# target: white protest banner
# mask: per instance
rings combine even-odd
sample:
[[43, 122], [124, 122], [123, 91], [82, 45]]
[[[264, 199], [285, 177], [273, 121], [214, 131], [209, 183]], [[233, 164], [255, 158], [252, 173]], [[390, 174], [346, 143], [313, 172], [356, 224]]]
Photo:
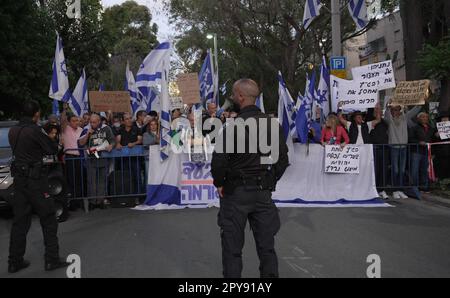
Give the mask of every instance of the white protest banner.
[[394, 74], [391, 59], [383, 62], [366, 65], [358, 67], [352, 68], [352, 72], [353, 80], [358, 81], [367, 81], [367, 80], [376, 82], [378, 90], [383, 90], [397, 87], [396, 86]]
[[446, 121], [442, 122], [439, 122], [437, 123], [437, 127], [440, 137], [441, 140], [450, 139], [450, 121]]
[[340, 147], [340, 145], [326, 145], [325, 148], [325, 173], [353, 174], [359, 174], [360, 158], [360, 150], [359, 146], [353, 145], [348, 145], [343, 148]]
[[375, 107], [378, 101], [378, 95], [377, 82], [368, 80], [358, 81], [340, 80], [338, 83], [338, 94], [337, 96], [340, 103], [340, 108], [344, 110], [362, 110]]

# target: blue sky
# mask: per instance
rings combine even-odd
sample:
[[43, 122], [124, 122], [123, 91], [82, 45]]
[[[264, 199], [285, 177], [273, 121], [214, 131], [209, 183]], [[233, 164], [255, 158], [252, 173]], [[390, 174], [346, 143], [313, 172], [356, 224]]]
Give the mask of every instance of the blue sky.
[[[174, 34], [173, 30], [169, 24], [168, 16], [164, 12], [163, 7], [164, 9], [164, 1], [168, 0], [133, 0], [136, 2], [149, 8], [152, 14], [152, 23], [156, 23], [159, 28], [158, 37], [159, 41], [169, 40]], [[127, 0], [101, 0], [103, 7], [107, 7], [119, 4], [123, 3]]]

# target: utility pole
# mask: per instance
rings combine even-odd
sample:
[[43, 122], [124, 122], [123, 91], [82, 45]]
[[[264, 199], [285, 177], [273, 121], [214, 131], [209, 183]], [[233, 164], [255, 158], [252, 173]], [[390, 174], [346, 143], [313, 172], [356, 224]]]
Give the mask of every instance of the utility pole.
[[332, 26], [332, 55], [335, 56], [341, 56], [342, 54], [341, 36], [340, 19], [341, 18], [340, 13], [340, 5], [339, 0], [331, 0], [331, 14], [332, 18], [331, 22]]

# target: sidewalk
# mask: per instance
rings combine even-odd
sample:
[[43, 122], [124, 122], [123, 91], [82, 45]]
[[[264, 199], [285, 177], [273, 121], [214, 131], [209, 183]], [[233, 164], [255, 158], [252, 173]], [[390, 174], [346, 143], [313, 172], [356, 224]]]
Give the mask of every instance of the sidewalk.
[[440, 205], [450, 208], [450, 194], [447, 190], [447, 192], [441, 191], [434, 191], [431, 193], [421, 193], [423, 201], [428, 202], [434, 203]]

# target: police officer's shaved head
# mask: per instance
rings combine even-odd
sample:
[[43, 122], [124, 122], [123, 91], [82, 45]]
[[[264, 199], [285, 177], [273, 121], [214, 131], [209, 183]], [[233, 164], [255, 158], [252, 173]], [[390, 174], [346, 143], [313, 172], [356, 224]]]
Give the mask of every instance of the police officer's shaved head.
[[256, 100], [256, 98], [260, 93], [260, 91], [258, 85], [254, 80], [250, 79], [240, 79], [234, 83], [233, 89], [236, 88], [245, 96], [253, 99]]
[[233, 88], [233, 102], [239, 109], [250, 105], [254, 105], [256, 101], [256, 97], [260, 94], [260, 91], [258, 85], [254, 80], [248, 79], [240, 79], [234, 83]]

